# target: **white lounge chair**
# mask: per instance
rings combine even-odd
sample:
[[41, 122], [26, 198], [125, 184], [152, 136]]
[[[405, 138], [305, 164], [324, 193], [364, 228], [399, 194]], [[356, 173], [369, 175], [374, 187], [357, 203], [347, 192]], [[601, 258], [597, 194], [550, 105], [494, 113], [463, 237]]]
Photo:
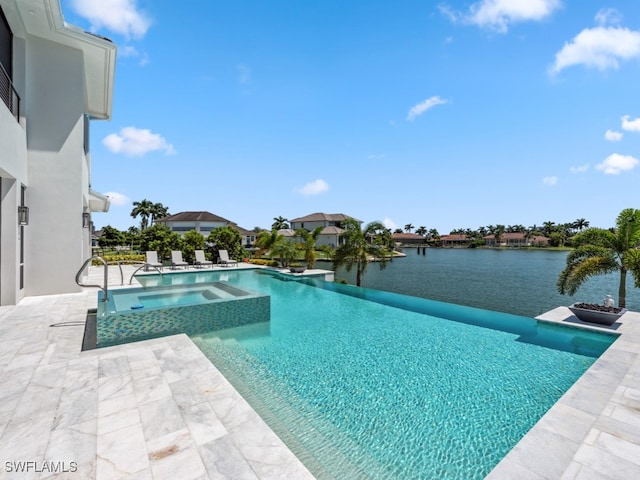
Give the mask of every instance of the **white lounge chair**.
[[145, 256], [146, 254], [146, 264], [147, 268], [146, 268], [148, 271], [148, 267], [155, 267], [161, 270], [162, 270], [163, 266], [164, 265], [160, 262], [158, 260], [157, 252], [155, 251], [146, 251]]
[[194, 265], [197, 268], [201, 268], [208, 265], [213, 266], [213, 262], [211, 261], [206, 260], [205, 254], [203, 250], [195, 250], [194, 252], [195, 256], [195, 260]]
[[218, 251], [219, 256], [218, 265], [227, 266], [233, 265], [237, 266], [238, 262], [234, 260], [229, 258], [228, 251], [226, 250], [219, 250], [219, 253]]
[[176, 269], [178, 267], [183, 267], [188, 270], [188, 263], [183, 260], [181, 251], [172, 251], [171, 255], [172, 261], [172, 269]]

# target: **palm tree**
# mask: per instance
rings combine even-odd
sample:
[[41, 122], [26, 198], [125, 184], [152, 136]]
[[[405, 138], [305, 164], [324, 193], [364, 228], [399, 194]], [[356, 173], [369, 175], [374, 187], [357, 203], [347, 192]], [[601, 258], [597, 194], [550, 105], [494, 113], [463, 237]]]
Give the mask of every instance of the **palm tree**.
[[281, 216], [277, 216], [279, 217], [274, 217], [274, 221], [272, 225], [272, 229], [279, 230], [286, 229], [290, 228], [289, 227], [288, 219], [287, 219]]
[[335, 250], [333, 265], [334, 271], [343, 265], [348, 272], [356, 266], [356, 285], [361, 286], [362, 277], [372, 259], [377, 259], [380, 270], [385, 268], [389, 259], [386, 254], [392, 249], [393, 239], [388, 229], [380, 222], [370, 222], [363, 230], [355, 219], [347, 219], [341, 223], [344, 231], [341, 235], [342, 244]]
[[302, 228], [297, 230], [296, 233], [299, 236], [303, 238], [305, 245], [305, 261], [307, 264], [307, 268], [313, 269], [317, 256], [316, 257], [315, 247], [316, 241], [318, 237], [324, 228], [323, 226], [317, 226], [312, 232], [306, 231], [308, 230]]
[[590, 222], [583, 218], [579, 218], [572, 224], [573, 228], [577, 229], [580, 231], [584, 230], [584, 229], [589, 227]]
[[409, 223], [404, 226], [405, 233], [406, 232], [410, 234], [414, 227], [411, 223]]
[[494, 234], [495, 241], [498, 246], [501, 244], [503, 235], [504, 235], [505, 231], [505, 226], [500, 224], [495, 225]]
[[150, 212], [151, 225], [153, 225], [157, 219], [162, 218], [168, 216], [169, 212], [168, 213], [169, 207], [165, 207], [162, 203], [153, 203]]
[[427, 232], [427, 228], [425, 226], [421, 226], [417, 228], [415, 232], [417, 234], [424, 237]]
[[614, 231], [598, 228], [588, 228], [575, 236], [574, 241], [575, 248], [567, 257], [566, 268], [561, 272], [557, 284], [558, 291], [562, 294], [574, 295], [580, 286], [589, 278], [596, 275], [608, 274], [618, 271], [619, 275], [618, 305], [623, 309], [626, 305], [626, 276], [628, 271], [632, 273], [636, 287], [640, 287], [640, 210], [628, 208], [622, 211], [617, 218]]
[[280, 238], [284, 239], [284, 236], [278, 234], [277, 228], [270, 231], [264, 230], [258, 233], [255, 243], [255, 245], [258, 249], [255, 256], [261, 256], [272, 248]]
[[555, 230], [554, 225], [555, 227], [555, 222], [549, 221], [545, 221], [547, 222], [543, 222], [543, 232], [545, 236], [550, 237], [551, 233]]
[[131, 213], [131, 217], [135, 219], [136, 217], [140, 216], [140, 229], [145, 230], [149, 225], [149, 219], [151, 216], [153, 211], [154, 205], [152, 202], [146, 199], [139, 201], [134, 201], [133, 204], [134, 207]]
[[280, 262], [283, 267], [287, 267], [296, 258], [298, 250], [296, 244], [293, 240], [287, 239], [283, 236], [281, 234], [271, 248], [271, 253], [280, 259]]

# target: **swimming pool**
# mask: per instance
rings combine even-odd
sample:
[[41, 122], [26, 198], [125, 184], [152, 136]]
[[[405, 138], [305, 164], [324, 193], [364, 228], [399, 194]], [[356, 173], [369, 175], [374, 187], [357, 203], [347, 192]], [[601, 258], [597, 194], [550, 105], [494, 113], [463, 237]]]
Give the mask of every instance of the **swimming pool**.
[[[251, 325], [191, 336], [195, 342], [303, 462], [319, 478], [483, 478], [617, 337], [539, 322], [532, 319], [319, 281], [289, 281], [256, 272], [225, 272], [228, 283], [271, 296], [271, 326]], [[163, 275], [160, 283], [171, 283], [172, 275]], [[220, 274], [209, 272], [211, 282]]]

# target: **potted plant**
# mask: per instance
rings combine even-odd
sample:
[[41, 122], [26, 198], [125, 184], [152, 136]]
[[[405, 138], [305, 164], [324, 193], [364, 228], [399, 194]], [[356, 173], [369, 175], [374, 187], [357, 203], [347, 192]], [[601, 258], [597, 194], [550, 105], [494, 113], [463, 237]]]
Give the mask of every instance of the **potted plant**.
[[306, 266], [303, 265], [299, 263], [293, 263], [289, 265], [289, 271], [292, 273], [302, 273], [306, 270]]
[[593, 323], [611, 326], [627, 311], [626, 308], [615, 307], [611, 304], [607, 305], [606, 300], [604, 305], [584, 303], [575, 303], [568, 307], [571, 312], [579, 319], [585, 322]]
[[633, 274], [635, 287], [640, 287], [640, 217], [640, 210], [628, 208], [624, 210], [618, 215], [615, 229], [588, 228], [574, 237], [574, 250], [568, 254], [566, 268], [561, 272], [557, 284], [559, 293], [574, 295], [579, 287], [591, 276], [619, 272], [618, 298], [619, 302], [617, 310], [613, 305], [613, 300], [608, 296], [604, 305], [583, 303], [571, 305], [570, 309], [578, 318], [585, 321], [611, 325], [626, 311], [626, 289], [627, 271]]

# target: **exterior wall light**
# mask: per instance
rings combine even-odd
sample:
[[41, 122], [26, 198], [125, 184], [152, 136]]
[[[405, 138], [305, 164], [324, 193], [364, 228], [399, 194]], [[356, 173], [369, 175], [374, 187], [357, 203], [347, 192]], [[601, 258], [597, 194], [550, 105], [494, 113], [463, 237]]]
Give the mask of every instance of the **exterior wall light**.
[[29, 223], [29, 208], [25, 206], [18, 206], [18, 225], [22, 226], [30, 224]]
[[91, 213], [86, 212], [82, 213], [82, 224], [83, 228], [89, 228], [90, 224], [90, 214]]

